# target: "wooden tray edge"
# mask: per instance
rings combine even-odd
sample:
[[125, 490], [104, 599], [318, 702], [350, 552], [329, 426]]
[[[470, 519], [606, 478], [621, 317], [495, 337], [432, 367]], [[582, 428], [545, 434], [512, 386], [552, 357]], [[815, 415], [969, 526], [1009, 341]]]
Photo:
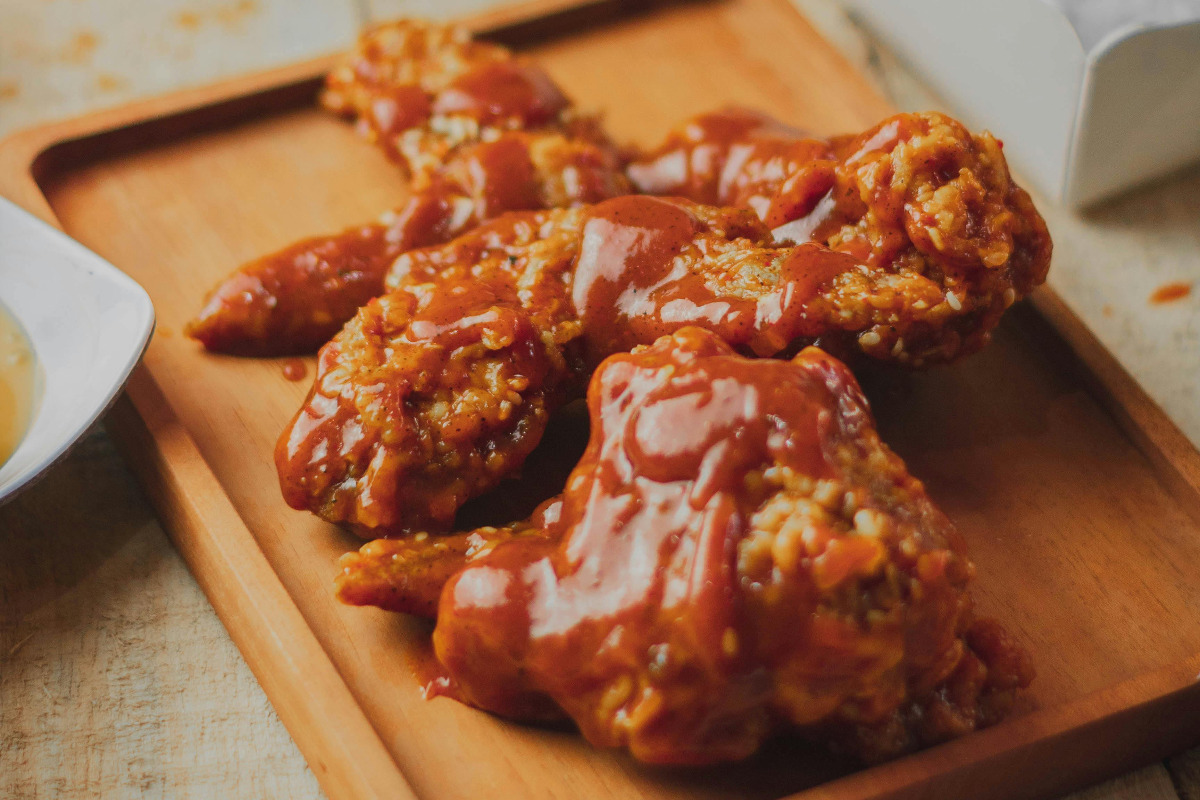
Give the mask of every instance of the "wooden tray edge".
[[[182, 554], [330, 798], [416, 796], [273, 570], [185, 429], [174, 416], [149, 372], [140, 367], [108, 419], [116, 441], [148, 492]], [[1100, 690], [1065, 705], [1033, 712], [972, 736], [793, 795], [804, 800], [852, 796], [899, 798], [939, 796], [999, 797], [994, 791], [971, 781], [1021, 767], [1023, 754], [1036, 747], [1054, 747], [1062, 754], [1064, 769], [1053, 775], [1030, 775], [1024, 797], [1046, 796], [1113, 775], [1170, 754], [1166, 743], [1186, 736], [1190, 719], [1200, 718], [1200, 659], [1200, 655]], [[60, 227], [37, 177], [59, 147], [126, 130], [150, 134], [176, 117], [272, 92], [315, 86], [334, 58], [328, 56], [20, 131], [0, 141], [0, 193], [50, 223]], [[1082, 377], [1190, 514], [1200, 524], [1200, 452], [1051, 287], [1042, 286], [1030, 301], [1079, 363]], [[572, 10], [631, 6], [630, 0], [536, 0], [464, 21], [476, 31], [492, 31], [532, 22], [529, 10], [557, 15]], [[276, 627], [259, 609], [271, 607], [284, 620]], [[1175, 725], [1159, 714], [1170, 709]]]
[[189, 434], [175, 416], [149, 371], [140, 366], [106, 421], [120, 452], [152, 499], [167, 531], [323, 788], [330, 798], [397, 798], [415, 800], [417, 796], [271, 566]]
[[[105, 420], [117, 446], [151, 500], [168, 533], [329, 798], [417, 798], [399, 768], [277, 576], [188, 433], [171, 410], [149, 371], [140, 364]], [[0, 141], [0, 193], [57, 228], [62, 228], [35, 177], [39, 161], [56, 146], [155, 120], [190, 109], [189, 102], [211, 103], [221, 95], [210, 87], [130, 105], [21, 132]], [[324, 59], [253, 77], [242, 86], [253, 92], [269, 76], [285, 79], [320, 71]]]

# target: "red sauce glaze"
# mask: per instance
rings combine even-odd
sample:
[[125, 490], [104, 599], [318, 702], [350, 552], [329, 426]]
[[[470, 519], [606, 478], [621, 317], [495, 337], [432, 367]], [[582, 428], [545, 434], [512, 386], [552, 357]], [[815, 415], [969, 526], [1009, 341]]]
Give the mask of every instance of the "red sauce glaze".
[[338, 234], [307, 239], [247, 264], [215, 288], [195, 320], [189, 323], [186, 332], [210, 350], [248, 355], [269, 355], [312, 352], [331, 338], [360, 306], [383, 292], [386, 272], [399, 255], [412, 249], [444, 242], [487, 219], [508, 211], [536, 209], [544, 205], [528, 144], [519, 135], [511, 134], [464, 149], [448, 174], [435, 177], [398, 207], [389, 221], [349, 229]]
[[[612, 356], [596, 372], [587, 395], [593, 429], [587, 450], [568, 482], [557, 518], [542, 519], [544, 536], [514, 539], [467, 563], [442, 590], [433, 645], [449, 676], [429, 688], [508, 717], [543, 719], [565, 712], [594, 745], [628, 747], [639, 760], [660, 763], [702, 763], [746, 757], [780, 724], [820, 726], [826, 736], [840, 730], [861, 754], [876, 757], [982, 725], [991, 692], [1006, 694], [1032, 677], [1026, 657], [999, 628], [977, 628], [979, 642], [957, 640], [970, 625], [969, 600], [963, 593], [970, 571], [957, 536], [895, 456], [881, 446], [861, 392], [845, 366], [812, 347], [790, 361], [744, 359], [707, 331], [688, 327], [640, 352]], [[870, 509], [887, 519], [878, 529], [859, 531], [855, 509]], [[813, 487], [822, 479], [844, 488], [826, 500]], [[928, 704], [930, 715], [901, 716], [906, 703]]]
[[245, 355], [283, 355], [315, 352], [359, 307], [382, 291], [385, 274], [395, 249], [383, 224], [357, 227], [338, 234], [307, 239], [245, 265], [220, 284], [210, 294], [199, 314], [184, 328], [187, 335], [201, 342], [209, 350]]
[[432, 111], [432, 105], [428, 94], [421, 86], [414, 84], [402, 84], [380, 89], [373, 93], [369, 105], [364, 113], [364, 121], [383, 141], [424, 123]]
[[534, 126], [547, 123], [570, 103], [552, 80], [543, 70], [528, 61], [517, 59], [510, 61], [496, 61], [483, 64], [456, 79], [436, 97], [432, 108], [435, 114], [463, 114], [471, 116], [483, 124], [509, 119], [519, 120], [524, 126]]
[[283, 376], [289, 381], [296, 382], [303, 380], [308, 372], [304, 361], [296, 358], [286, 360], [282, 369]]
[[781, 253], [780, 278], [771, 291], [743, 297], [727, 290], [714, 275], [694, 272], [675, 259], [693, 241], [698, 225], [686, 208], [670, 200], [628, 195], [596, 204], [585, 227], [572, 289], [572, 300], [587, 333], [588, 345], [594, 359], [628, 349], [688, 325], [698, 325], [715, 332], [731, 345], [748, 348], [759, 355], [775, 355], [805, 333], [805, 306], [828, 280], [856, 266], [852, 258], [809, 243]]
[[709, 205], [728, 205], [751, 208], [772, 228], [811, 211], [833, 182], [833, 152], [829, 142], [813, 138], [760, 112], [735, 108], [696, 116], [669, 138], [657, 151], [628, 167], [627, 172], [638, 191], [649, 194], [682, 196]]
[[[497, 282], [465, 281], [449, 291], [430, 293], [393, 292], [368, 303], [335, 339], [321, 349], [316, 380], [305, 404], [278, 441], [275, 456], [283, 498], [295, 508], [308, 508], [328, 519], [351, 522], [366, 531], [397, 530], [402, 522], [412, 530], [443, 530], [450, 525], [458, 508], [468, 499], [492, 487], [524, 461], [541, 436], [549, 409], [562, 404], [557, 395], [565, 390], [561, 356], [549, 352], [537, 322], [515, 302], [513, 287]], [[478, 396], [478, 402], [456, 403], [463, 396]]]
[[540, 209], [543, 205], [539, 191], [538, 177], [526, 143], [517, 136], [504, 136], [494, 141], [487, 142], [472, 148], [456, 169], [462, 176], [463, 189], [478, 200], [473, 209], [473, 220], [489, 219], [507, 211]]
[[975, 136], [950, 118], [935, 114], [900, 114], [860, 134], [816, 139], [752, 110], [729, 109], [697, 117], [673, 132], [659, 148], [628, 165], [627, 172], [637, 191], [648, 193], [677, 195], [705, 203], [751, 208], [781, 240], [823, 242], [870, 265], [887, 267], [911, 258], [914, 249], [941, 269], [963, 277], [1003, 266], [1011, 270], [1020, 295], [1044, 279], [1051, 248], [1044, 224], [1025, 194], [1011, 181], [999, 146], [989, 134]]
[[[453, 579], [443, 593], [435, 644], [438, 656], [457, 680], [455, 692], [470, 702], [509, 716], [541, 718], [549, 708], [542, 694], [554, 696], [568, 712], [595, 703], [595, 680], [634, 654], [644, 654], [677, 638], [707, 662], [703, 667], [723, 673], [735, 666], [721, 647], [726, 628], [740, 628], [731, 598], [737, 593], [734, 545], [745, 529], [756, 498], [747, 497], [744, 481], [748, 471], [774, 461], [818, 478], [828, 473], [825, 438], [834, 432], [826, 418], [834, 403], [829, 390], [789, 363], [739, 359], [717, 338], [695, 331], [695, 350], [682, 359], [615, 356], [595, 375], [588, 399], [594, 430], [588, 449], [568, 484], [560, 519], [544, 538], [507, 543]], [[591, 741], [606, 739], [583, 712], [575, 718]], [[538, 691], [522, 688], [523, 672], [536, 674]], [[579, 664], [580, 652], [593, 656], [589, 664]], [[486, 631], [480, 644], [473, 631]], [[665, 381], [662, 368], [675, 369]]]
[[1186, 298], [1192, 293], [1192, 284], [1185, 282], [1174, 282], [1165, 284], [1154, 291], [1150, 298], [1151, 302], [1157, 304], [1167, 303]]

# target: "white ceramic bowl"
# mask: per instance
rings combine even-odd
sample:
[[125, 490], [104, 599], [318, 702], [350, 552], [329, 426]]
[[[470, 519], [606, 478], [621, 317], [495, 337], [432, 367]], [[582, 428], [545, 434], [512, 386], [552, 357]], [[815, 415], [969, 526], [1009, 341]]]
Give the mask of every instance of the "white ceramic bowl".
[[154, 327], [154, 310], [148, 295], [138, 284], [87, 248], [0, 197], [0, 301], [15, 318], [29, 339], [39, 365], [42, 381], [40, 398], [26, 434], [11, 456], [0, 468], [0, 504], [7, 500], [57, 461], [111, 404], [143, 354]]

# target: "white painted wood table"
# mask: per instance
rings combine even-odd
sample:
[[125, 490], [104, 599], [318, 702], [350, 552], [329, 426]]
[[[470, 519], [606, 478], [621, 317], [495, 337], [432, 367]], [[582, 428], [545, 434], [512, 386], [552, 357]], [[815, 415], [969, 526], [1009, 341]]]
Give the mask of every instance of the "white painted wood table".
[[[100, 427], [34, 488], [0, 511], [0, 797], [320, 798], [318, 785]], [[32, 124], [343, 48], [364, 21], [406, 13], [448, 17], [496, 4], [490, 0], [0, 0], [0, 135]], [[1168, 281], [1200, 281], [1200, 170], [1194, 170], [1080, 216], [1046, 207], [1059, 252], [1051, 281], [1194, 440], [1200, 441], [1200, 297], [1165, 306], [1146, 302], [1155, 287]], [[843, 18], [830, 0], [796, 0], [836, 43], [873, 73], [900, 107], [937, 105], [902, 69]], [[1200, 800], [1200, 750], [1079, 793], [1089, 800]]]

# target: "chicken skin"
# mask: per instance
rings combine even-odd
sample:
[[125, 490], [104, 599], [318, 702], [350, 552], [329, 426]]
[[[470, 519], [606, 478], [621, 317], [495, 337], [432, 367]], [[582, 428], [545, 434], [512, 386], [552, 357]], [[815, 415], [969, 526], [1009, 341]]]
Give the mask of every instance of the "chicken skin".
[[360, 307], [383, 292], [385, 274], [398, 255], [414, 248], [445, 242], [506, 211], [552, 208], [595, 202], [630, 191], [617, 150], [605, 137], [596, 119], [578, 113], [544, 71], [499, 46], [473, 41], [463, 29], [408, 20], [375, 27], [362, 36], [355, 51], [329, 75], [322, 103], [333, 112], [356, 117], [360, 131], [403, 167], [413, 182], [409, 199], [374, 222], [334, 234], [306, 239], [244, 265], [215, 288], [186, 332], [210, 350], [247, 355], [277, 355], [312, 352], [329, 340]]
[[375, 542], [344, 558], [337, 588], [343, 601], [435, 615], [434, 650], [445, 676], [430, 688], [501, 715], [525, 720], [567, 715], [596, 747], [625, 748], [641, 761], [664, 764], [701, 764], [746, 758], [771, 736], [791, 729], [873, 761], [970, 732], [998, 720], [1034, 675], [1027, 655], [996, 622], [975, 619], [967, 589], [973, 570], [957, 531], [878, 436], [867, 403], [847, 367], [814, 347], [789, 360], [745, 359], [715, 334], [689, 326], [629, 354], [617, 354], [602, 362], [588, 388], [591, 439], [563, 494], [525, 524], [444, 538], [428, 536]]

